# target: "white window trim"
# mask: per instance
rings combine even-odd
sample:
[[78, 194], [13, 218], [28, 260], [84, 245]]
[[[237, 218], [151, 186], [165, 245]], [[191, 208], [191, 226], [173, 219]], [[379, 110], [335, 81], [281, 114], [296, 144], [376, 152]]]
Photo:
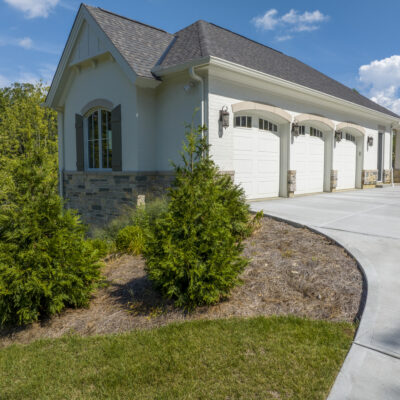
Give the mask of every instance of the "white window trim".
[[[112, 168], [101, 168], [103, 167], [95, 168], [89, 168], [88, 149], [88, 118], [95, 112], [99, 112], [99, 120], [98, 125], [101, 130], [101, 123], [102, 113], [98, 111], [104, 110], [111, 113], [111, 110], [104, 107], [100, 107], [93, 109], [93, 108], [88, 111], [84, 117], [83, 126], [84, 124], [84, 167], [85, 171], [96, 172], [96, 171], [101, 172], [108, 172], [112, 171]], [[99, 164], [102, 165], [102, 151], [100, 151], [100, 157]]]

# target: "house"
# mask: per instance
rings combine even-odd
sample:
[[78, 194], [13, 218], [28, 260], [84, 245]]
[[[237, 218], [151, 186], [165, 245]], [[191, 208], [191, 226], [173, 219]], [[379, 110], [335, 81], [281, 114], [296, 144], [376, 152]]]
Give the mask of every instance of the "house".
[[[139, 194], [161, 194], [173, 179], [170, 160], [177, 161], [184, 136], [184, 122], [206, 124], [212, 157], [224, 173], [230, 174], [237, 183], [242, 185], [248, 199], [272, 198], [375, 186], [379, 182], [387, 183], [391, 180], [393, 134], [399, 127], [400, 117], [394, 113], [294, 58], [216, 25], [200, 20], [174, 34], [96, 7], [81, 4], [46, 100], [46, 105], [58, 111], [59, 143], [60, 192], [68, 201], [68, 205], [79, 210], [88, 223], [102, 223], [116, 215], [123, 205], [135, 203]], [[192, 117], [196, 107], [200, 111]]]

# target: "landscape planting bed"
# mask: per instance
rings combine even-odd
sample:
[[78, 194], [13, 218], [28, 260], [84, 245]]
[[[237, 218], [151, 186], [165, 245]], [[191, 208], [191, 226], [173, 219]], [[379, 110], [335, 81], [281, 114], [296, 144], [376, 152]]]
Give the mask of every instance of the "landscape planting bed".
[[148, 328], [160, 326], [173, 322], [198, 319], [228, 318], [232, 316], [245, 317], [276, 315], [292, 315], [324, 320], [353, 322], [359, 313], [362, 295], [363, 280], [356, 263], [343, 249], [324, 237], [304, 228], [299, 228], [265, 217], [259, 228], [247, 242], [244, 254], [252, 260], [242, 275], [243, 284], [233, 290], [230, 298], [213, 307], [202, 307], [189, 315], [183, 310], [174, 308], [172, 303], [164, 300], [153, 290], [144, 270], [144, 261], [141, 257], [123, 256], [108, 261], [103, 272], [108, 282], [107, 286], [99, 289], [94, 296], [88, 309], [68, 309], [60, 315], [42, 323], [37, 323], [25, 328], [2, 330], [0, 338], [0, 346], [6, 346], [12, 343], [27, 343], [40, 338], [58, 337], [68, 334], [89, 335], [122, 332], [140, 328]]

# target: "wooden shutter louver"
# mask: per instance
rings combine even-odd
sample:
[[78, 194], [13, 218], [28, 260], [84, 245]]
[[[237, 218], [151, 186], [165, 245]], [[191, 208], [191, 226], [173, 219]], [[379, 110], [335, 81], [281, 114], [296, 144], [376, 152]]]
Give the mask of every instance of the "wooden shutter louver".
[[83, 116], [76, 113], [75, 117], [76, 139], [76, 166], [78, 171], [83, 171], [84, 169], [84, 144], [83, 123]]
[[111, 118], [112, 140], [112, 171], [122, 171], [122, 149], [121, 126], [121, 105], [116, 106], [111, 112]]

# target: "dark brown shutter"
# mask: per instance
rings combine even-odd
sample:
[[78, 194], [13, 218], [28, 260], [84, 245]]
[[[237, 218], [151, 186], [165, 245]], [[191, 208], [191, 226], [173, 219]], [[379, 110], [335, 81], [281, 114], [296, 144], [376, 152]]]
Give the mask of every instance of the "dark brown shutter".
[[112, 171], [122, 171], [122, 148], [121, 127], [121, 105], [116, 106], [111, 112], [112, 136]]
[[84, 169], [84, 144], [83, 123], [83, 118], [81, 115], [77, 114], [75, 116], [76, 139], [76, 162], [77, 170], [79, 171], [83, 171]]

